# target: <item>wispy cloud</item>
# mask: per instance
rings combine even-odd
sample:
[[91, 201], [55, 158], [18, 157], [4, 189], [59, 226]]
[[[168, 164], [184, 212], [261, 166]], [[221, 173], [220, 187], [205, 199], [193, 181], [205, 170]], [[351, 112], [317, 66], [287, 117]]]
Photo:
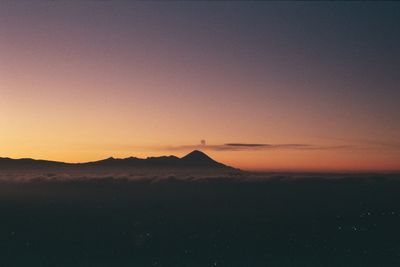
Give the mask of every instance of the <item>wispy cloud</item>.
[[342, 149], [351, 148], [352, 146], [345, 145], [335, 146], [329, 146], [306, 144], [275, 144], [253, 143], [225, 143], [227, 144], [215, 145], [192, 145], [170, 146], [161, 148], [161, 150], [174, 151], [178, 151], [193, 150], [197, 149], [213, 151], [248, 151], [271, 150], [319, 150]]
[[91, 149], [104, 149], [122, 151], [156, 151], [179, 152], [184, 152], [193, 150], [214, 151], [253, 151], [276, 150], [327, 150], [350, 149], [356, 149], [360, 146], [352, 145], [325, 145], [309, 144], [293, 143], [275, 144], [259, 143], [255, 143], [229, 142], [231, 143], [217, 144], [198, 144], [194, 145], [158, 146], [128, 145], [130, 144], [115, 144], [106, 146], [102, 145], [101, 146], [91, 145], [87, 145], [85, 146]]
[[272, 146], [269, 144], [262, 144], [246, 143], [229, 143], [225, 144], [225, 146], [229, 146], [246, 147], [261, 147]]

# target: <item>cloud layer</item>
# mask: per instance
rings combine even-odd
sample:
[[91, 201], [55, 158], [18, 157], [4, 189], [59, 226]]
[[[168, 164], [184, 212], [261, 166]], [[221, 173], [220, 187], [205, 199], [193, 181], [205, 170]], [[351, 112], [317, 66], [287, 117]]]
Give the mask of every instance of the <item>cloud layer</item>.
[[325, 146], [321, 145], [303, 144], [294, 144], [296, 143], [288, 144], [276, 144], [254, 143], [227, 143], [219, 145], [190, 145], [174, 146], [170, 146], [162, 148], [162, 150], [178, 151], [185, 150], [193, 150], [197, 149], [213, 151], [243, 151], [266, 150], [315, 150], [344, 149], [353, 147], [349, 145]]

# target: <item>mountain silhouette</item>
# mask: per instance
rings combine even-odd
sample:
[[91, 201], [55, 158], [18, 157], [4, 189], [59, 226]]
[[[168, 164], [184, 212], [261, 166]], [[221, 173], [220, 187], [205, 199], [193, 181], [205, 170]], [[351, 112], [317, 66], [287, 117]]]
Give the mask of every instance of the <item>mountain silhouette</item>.
[[181, 162], [183, 162], [188, 165], [201, 166], [212, 166], [217, 167], [222, 165], [226, 167], [226, 166], [214, 160], [204, 153], [200, 151], [196, 150], [194, 150], [185, 156], [180, 159]]
[[127, 169], [133, 170], [138, 169], [162, 170], [162, 169], [185, 170], [191, 169], [202, 170], [216, 170], [233, 171], [238, 169], [225, 165], [214, 160], [204, 153], [198, 150], [194, 150], [181, 158], [174, 156], [149, 157], [144, 159], [135, 157], [121, 158], [122, 159], [112, 157], [97, 161], [81, 163], [69, 163], [54, 161], [27, 159], [22, 159], [0, 158], [0, 170], [40, 170], [44, 169], [63, 170], [82, 170]]

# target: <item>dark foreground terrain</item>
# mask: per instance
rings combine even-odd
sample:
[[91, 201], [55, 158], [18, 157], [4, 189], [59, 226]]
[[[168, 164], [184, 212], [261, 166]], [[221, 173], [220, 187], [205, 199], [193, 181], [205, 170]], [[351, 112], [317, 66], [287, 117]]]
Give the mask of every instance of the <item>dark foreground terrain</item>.
[[35, 179], [31, 181], [0, 181], [0, 266], [144, 266], [224, 266], [231, 267], [284, 266], [400, 266], [400, 180], [398, 175], [351, 175], [347, 176], [272, 174], [259, 175], [250, 179], [240, 178], [215, 178], [197, 180], [191, 179], [140, 179], [132, 181], [126, 179], [96, 178], [65, 181], [54, 179], [55, 174], [50, 174], [51, 179]]

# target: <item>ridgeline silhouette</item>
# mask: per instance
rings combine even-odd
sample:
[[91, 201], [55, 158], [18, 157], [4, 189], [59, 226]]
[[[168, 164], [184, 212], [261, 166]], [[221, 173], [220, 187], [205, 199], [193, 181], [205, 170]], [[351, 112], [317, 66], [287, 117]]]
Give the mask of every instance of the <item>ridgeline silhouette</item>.
[[54, 161], [42, 160], [38, 160], [27, 158], [20, 159], [0, 158], [0, 170], [40, 170], [44, 169], [65, 170], [84, 170], [127, 169], [131, 170], [138, 169], [142, 169], [157, 170], [162, 169], [185, 170], [195, 169], [196, 170], [212, 170], [233, 171], [237, 171], [239, 170], [214, 160], [204, 153], [197, 150], [195, 150], [181, 158], [174, 156], [149, 157], [144, 159], [135, 157], [121, 158], [121, 159], [111, 157], [103, 160], [81, 163], [69, 163]]

